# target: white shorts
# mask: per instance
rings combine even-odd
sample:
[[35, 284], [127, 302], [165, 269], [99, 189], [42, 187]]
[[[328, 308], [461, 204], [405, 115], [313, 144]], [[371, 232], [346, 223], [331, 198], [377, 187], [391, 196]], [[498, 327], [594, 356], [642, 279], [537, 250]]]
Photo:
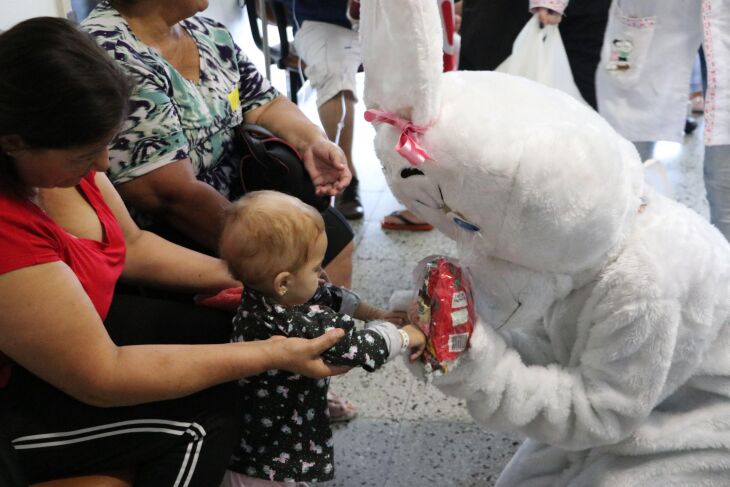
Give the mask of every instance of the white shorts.
[[350, 91], [356, 98], [356, 74], [361, 63], [361, 53], [358, 33], [351, 29], [327, 23], [314, 21], [305, 21], [295, 36], [294, 43], [298, 54], [306, 66], [304, 72], [310, 82], [317, 92], [317, 103], [318, 107], [334, 97], [341, 91]]

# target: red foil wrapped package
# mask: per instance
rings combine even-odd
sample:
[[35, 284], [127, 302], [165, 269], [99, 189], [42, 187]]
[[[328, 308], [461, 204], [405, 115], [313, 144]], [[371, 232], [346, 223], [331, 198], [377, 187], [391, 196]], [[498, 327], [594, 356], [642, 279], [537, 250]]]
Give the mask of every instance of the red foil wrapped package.
[[468, 348], [476, 317], [471, 286], [466, 272], [459, 266], [457, 261], [443, 256], [432, 256], [422, 260], [416, 272], [418, 289], [416, 299], [414, 320], [427, 337], [427, 345], [423, 357], [426, 364], [426, 373], [444, 374], [457, 365], [460, 354]]

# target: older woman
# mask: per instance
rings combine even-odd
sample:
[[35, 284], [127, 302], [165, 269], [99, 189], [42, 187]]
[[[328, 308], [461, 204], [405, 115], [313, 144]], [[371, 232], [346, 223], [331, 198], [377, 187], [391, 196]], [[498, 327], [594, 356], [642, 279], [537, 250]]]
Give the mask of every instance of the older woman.
[[[291, 143], [303, 156], [305, 165], [320, 193], [334, 195], [346, 186], [350, 179], [346, 158], [340, 148], [329, 141], [323, 131], [307, 119], [296, 106], [272, 88], [235, 44], [229, 32], [221, 25], [209, 19], [193, 15], [208, 7], [208, 0], [114, 0], [101, 2], [81, 25], [136, 81], [137, 87], [132, 96], [132, 109], [110, 150], [110, 178], [142, 224], [159, 223], [169, 226], [210, 251], [215, 251], [221, 228], [223, 210], [242, 193], [238, 180], [240, 152], [233, 129], [243, 122], [259, 124]], [[352, 231], [339, 212], [330, 208], [324, 213], [329, 243], [324, 265], [331, 279], [339, 285], [349, 286], [351, 277]]]
[[227, 382], [277, 367], [320, 378], [334, 372], [318, 355], [339, 339], [337, 331], [313, 341], [289, 339], [251, 343], [228, 343], [230, 317], [212, 310], [142, 298], [114, 296], [114, 285], [121, 279], [199, 292], [214, 292], [236, 285], [219, 260], [175, 245], [137, 227], [104, 172], [108, 167], [108, 145], [126, 114], [130, 87], [126, 77], [95, 43], [65, 20], [44, 18], [25, 21], [0, 36], [0, 298], [0, 486], [14, 486], [60, 477], [121, 469], [133, 469], [137, 486], [189, 485], [210, 487], [220, 481], [236, 438], [235, 393]]

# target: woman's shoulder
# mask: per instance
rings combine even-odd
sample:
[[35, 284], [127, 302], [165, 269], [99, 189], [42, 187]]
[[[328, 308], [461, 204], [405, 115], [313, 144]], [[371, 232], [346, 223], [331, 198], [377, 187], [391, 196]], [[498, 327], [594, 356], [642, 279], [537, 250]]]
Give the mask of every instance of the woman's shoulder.
[[90, 13], [80, 24], [81, 29], [92, 35], [97, 41], [118, 39], [124, 37], [126, 33], [125, 25], [126, 23], [118, 11], [111, 6], [108, 1], [103, 1], [96, 6]]
[[0, 206], [3, 210], [0, 214], [0, 234], [4, 236], [0, 241], [0, 274], [31, 265], [58, 259], [58, 252], [60, 241], [52, 223], [42, 212], [38, 207], [28, 200], [0, 190]]
[[79, 26], [93, 37], [97, 44], [128, 71], [135, 74], [149, 75], [151, 71], [165, 72], [160, 67], [160, 61], [150, 53], [149, 49], [136, 38], [121, 14], [110, 5], [108, 1], [102, 1]]

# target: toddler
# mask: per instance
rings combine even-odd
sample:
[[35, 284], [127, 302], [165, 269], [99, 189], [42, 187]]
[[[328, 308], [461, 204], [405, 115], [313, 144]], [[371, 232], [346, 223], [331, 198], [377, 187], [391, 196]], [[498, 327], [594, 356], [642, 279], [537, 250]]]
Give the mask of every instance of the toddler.
[[[399, 328], [384, 319], [397, 317], [395, 313], [375, 308], [361, 302], [354, 292], [328, 284], [320, 284], [321, 266], [327, 243], [322, 217], [315, 209], [288, 195], [270, 191], [256, 191], [248, 194], [235, 203], [227, 213], [220, 245], [220, 254], [236, 277], [244, 283], [242, 299], [233, 323], [233, 341], [264, 340], [276, 335], [311, 338], [321, 335], [334, 326], [347, 331], [341, 341], [322, 355], [334, 365], [359, 366], [371, 372], [401, 352], [410, 350], [413, 361], [422, 353], [426, 338], [417, 327], [410, 325]], [[236, 448], [223, 484], [227, 487], [280, 486], [330, 480], [334, 476], [333, 444], [326, 398], [329, 381], [313, 379], [280, 370], [270, 370], [257, 376], [240, 380], [244, 418], [243, 438]], [[351, 316], [372, 322], [363, 330], [356, 330]]]

